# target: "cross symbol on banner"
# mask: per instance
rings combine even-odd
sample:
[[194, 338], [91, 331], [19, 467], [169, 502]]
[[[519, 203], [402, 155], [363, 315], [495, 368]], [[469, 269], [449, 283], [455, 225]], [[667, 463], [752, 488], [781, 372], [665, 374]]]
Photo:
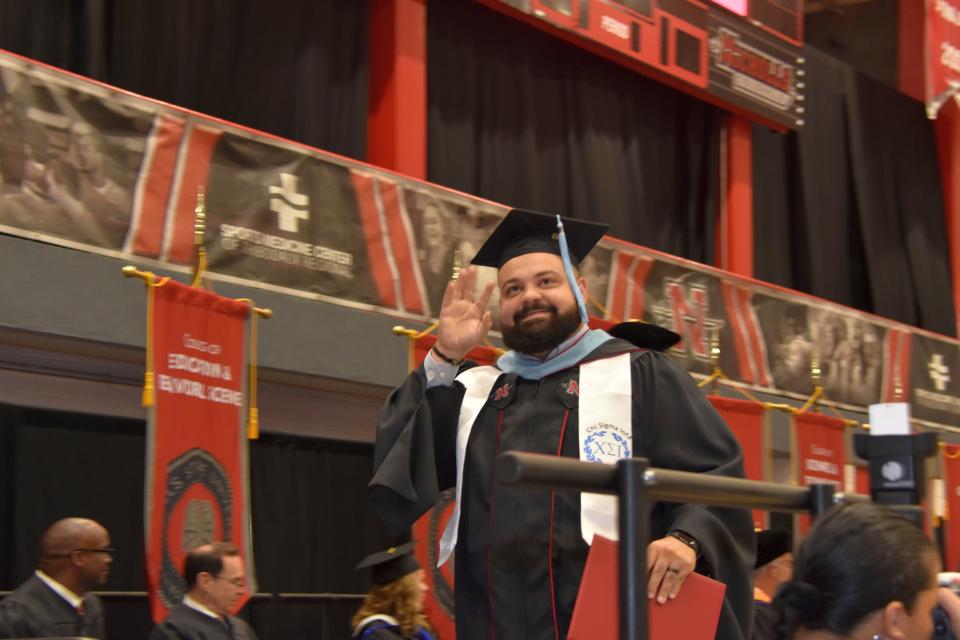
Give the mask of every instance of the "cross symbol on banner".
[[945, 391], [948, 383], [951, 379], [949, 372], [949, 366], [944, 364], [942, 354], [933, 354], [928, 365], [929, 375], [937, 391]]
[[280, 176], [281, 186], [269, 185], [270, 201], [270, 209], [278, 214], [278, 225], [280, 230], [293, 233], [298, 232], [298, 220], [309, 220], [309, 195], [298, 193], [298, 177], [293, 174], [282, 172]]

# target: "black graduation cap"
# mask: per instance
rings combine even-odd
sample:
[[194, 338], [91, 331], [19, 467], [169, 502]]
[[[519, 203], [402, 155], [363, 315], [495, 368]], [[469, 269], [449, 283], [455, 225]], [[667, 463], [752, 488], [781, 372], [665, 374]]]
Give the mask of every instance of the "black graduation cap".
[[420, 569], [420, 565], [412, 554], [414, 543], [411, 542], [374, 553], [367, 556], [357, 565], [355, 569], [371, 568], [372, 581], [376, 584], [383, 585], [394, 581]]
[[[512, 209], [492, 232], [472, 260], [472, 264], [500, 268], [510, 259], [529, 253], [547, 253], [561, 255], [558, 239], [558, 233], [556, 216], [544, 213], [521, 209]], [[609, 229], [609, 225], [577, 220], [561, 216], [572, 262], [578, 264], [586, 256]]]
[[771, 529], [756, 532], [757, 550], [756, 559], [754, 568], [758, 569], [768, 564], [777, 558], [792, 551], [792, 539], [790, 535], [787, 531], [780, 529]]
[[670, 330], [655, 324], [636, 320], [632, 320], [619, 323], [606, 330], [610, 335], [627, 341], [639, 347], [656, 351], [666, 351], [681, 341], [681, 336]]

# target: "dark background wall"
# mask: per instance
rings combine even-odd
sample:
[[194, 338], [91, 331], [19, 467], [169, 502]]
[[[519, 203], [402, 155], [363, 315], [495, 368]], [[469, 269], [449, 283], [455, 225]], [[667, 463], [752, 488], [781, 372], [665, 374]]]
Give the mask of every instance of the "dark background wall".
[[[261, 638], [301, 638], [304, 629], [316, 629], [315, 638], [348, 637], [349, 618], [360, 603], [355, 599], [338, 597], [286, 598], [274, 594], [363, 594], [369, 586], [368, 576], [352, 568], [365, 554], [393, 543], [366, 506], [365, 487], [370, 475], [372, 446], [266, 433], [259, 440], [250, 442], [250, 477], [254, 552], [259, 592], [269, 596], [253, 599], [245, 612]], [[38, 555], [38, 538], [45, 528], [59, 518], [78, 515], [94, 518], [108, 528], [116, 551], [106, 592], [145, 591], [143, 514], [145, 422], [0, 405], [0, 523], [0, 590], [12, 590], [33, 571]], [[151, 626], [146, 597], [112, 596], [106, 599], [109, 639], [128, 640], [145, 637]]]

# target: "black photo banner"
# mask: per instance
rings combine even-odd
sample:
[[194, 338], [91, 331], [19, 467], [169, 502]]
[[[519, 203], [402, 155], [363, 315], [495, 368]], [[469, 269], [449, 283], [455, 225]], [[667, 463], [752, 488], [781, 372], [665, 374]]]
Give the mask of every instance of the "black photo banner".
[[[503, 206], [122, 92], [0, 52], [0, 231], [102, 254], [151, 258], [170, 265], [189, 265], [193, 257], [193, 220], [198, 186], [206, 188], [209, 262], [213, 277], [232, 278], [269, 289], [426, 322], [436, 317], [446, 281], [458, 265], [465, 266], [508, 208]], [[911, 401], [914, 417], [931, 423], [955, 424], [960, 413], [960, 342], [834, 304], [606, 237], [580, 267], [590, 289], [589, 312], [607, 320], [641, 319], [673, 329], [684, 338], [671, 353], [692, 373], [710, 374], [712, 345], [719, 345], [719, 365], [729, 378], [751, 387], [804, 397], [812, 391], [811, 366], [818, 363], [826, 400], [856, 407], [899, 399]], [[481, 281], [495, 279], [493, 270], [482, 270]]]

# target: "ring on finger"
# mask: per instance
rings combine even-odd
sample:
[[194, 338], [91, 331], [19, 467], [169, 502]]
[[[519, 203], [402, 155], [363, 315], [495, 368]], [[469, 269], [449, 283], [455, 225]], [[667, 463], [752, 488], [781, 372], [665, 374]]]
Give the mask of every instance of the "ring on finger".
[[676, 568], [670, 567], [669, 566], [666, 570], [667, 573], [672, 573], [679, 574], [680, 570]]

